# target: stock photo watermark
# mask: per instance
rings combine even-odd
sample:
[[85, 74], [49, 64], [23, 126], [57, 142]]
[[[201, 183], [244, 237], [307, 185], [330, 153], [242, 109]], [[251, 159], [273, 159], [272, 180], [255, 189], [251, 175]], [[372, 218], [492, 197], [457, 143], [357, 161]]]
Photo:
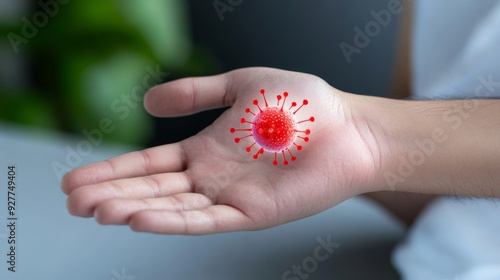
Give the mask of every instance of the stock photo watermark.
[[[224, 189], [232, 183], [231, 180], [234, 176], [241, 168], [241, 163], [231, 160], [225, 163], [224, 169], [219, 171], [215, 173], [210, 173], [209, 178], [207, 178], [205, 182], [206, 186], [203, 190], [204, 195], [205, 195], [211, 199], [216, 197], [219, 190]], [[236, 152], [239, 156], [243, 156], [248, 153], [243, 149], [237, 149]]]
[[223, 22], [225, 18], [224, 19], [224, 14], [227, 12], [233, 12], [235, 8], [236, 7], [240, 5], [243, 1], [244, 0], [214, 0], [212, 3], [213, 6], [221, 22]]
[[111, 273], [113, 276], [114, 277], [110, 279], [112, 280], [133, 280], [137, 277], [136, 276], [128, 275], [126, 272], [124, 267], [123, 266], [120, 272], [119, 272], [115, 269], [112, 270]]
[[316, 240], [318, 244], [313, 251], [311, 255], [304, 258], [298, 265], [294, 264], [287, 270], [282, 274], [281, 279], [284, 280], [300, 280], [309, 279], [310, 275], [317, 271], [319, 267], [320, 263], [326, 261], [334, 252], [338, 248], [342, 245], [331, 241], [331, 237], [329, 234], [326, 239], [326, 240], [321, 237], [317, 237]]
[[17, 169], [15, 165], [8, 165], [6, 169], [7, 180], [5, 185], [6, 199], [6, 215], [4, 225], [7, 231], [7, 234], [0, 234], [0, 245], [3, 246], [5, 241], [6, 253], [1, 252], [6, 255], [7, 270], [10, 272], [17, 272], [19, 239], [18, 240], [19, 228], [19, 210], [18, 206], [19, 198], [17, 194]]
[[[98, 146], [103, 142], [105, 135], [112, 133], [116, 127], [114, 119], [111, 116], [102, 118], [99, 122], [96, 128], [90, 130], [84, 129], [81, 131], [85, 139], [83, 139], [74, 146], [67, 145], [65, 149], [67, 152], [63, 162], [53, 161], [51, 166], [59, 181], [62, 179], [63, 175], [72, 169], [77, 167], [82, 163], [83, 159], [91, 154], [94, 148]], [[123, 94], [111, 102], [110, 107], [111, 112], [115, 114], [119, 121], [123, 121], [129, 116], [131, 111], [139, 106], [143, 101], [144, 95], [148, 88], [160, 83], [170, 74], [161, 71], [159, 64], [155, 68], [148, 66], [145, 68], [146, 74], [142, 80], [142, 84], [136, 86], [127, 94]]]
[[[5, 251], [9, 251], [9, 239], [10, 235], [6, 233], [0, 232], [0, 252], [2, 252], [2, 256], [4, 254], [2, 250], [4, 246], [8, 249]], [[10, 252], [6, 254], [7, 256], [7, 261], [8, 267], [7, 269], [11, 272], [15, 272], [15, 270], [10, 269], [11, 265], [11, 263], [9, 263], [10, 259], [10, 256], [7, 254], [10, 254]]]
[[[386, 171], [384, 174], [386, 181], [391, 189], [395, 191], [395, 186], [402, 183], [414, 173], [417, 167], [421, 166], [425, 162], [427, 158], [432, 156], [438, 150], [439, 146], [444, 143], [450, 138], [444, 127], [435, 127], [428, 138], [420, 139], [416, 139], [414, 143], [415, 147], [412, 151], [405, 156], [399, 156], [397, 172]], [[477, 77], [478, 83], [475, 88], [474, 95], [474, 99], [465, 99], [459, 104], [453, 108], [445, 111], [442, 114], [443, 123], [447, 124], [454, 131], [460, 129], [465, 121], [475, 112], [479, 109], [480, 103], [479, 98], [487, 98], [492, 96], [500, 87], [500, 81], [494, 81], [491, 74], [486, 77], [482, 76]]]
[[356, 25], [353, 29], [355, 33], [352, 42], [350, 43], [343, 41], [339, 44], [339, 46], [348, 64], [352, 62], [352, 56], [355, 54], [360, 54], [362, 50], [369, 46], [373, 39], [381, 34], [384, 28], [388, 27], [391, 23], [396, 15], [400, 14], [403, 10], [403, 0], [389, 0], [385, 9], [378, 11], [373, 10], [369, 12], [373, 19], [365, 24], [363, 29]]
[[7, 36], [12, 47], [15, 53], [19, 53], [21, 44], [25, 44], [24, 45], [28, 44], [31, 39], [38, 35], [39, 31], [43, 28], [49, 23], [50, 19], [56, 16], [60, 12], [62, 4], [63, 5], [69, 4], [70, 0], [50, 0], [46, 1], [40, 0], [37, 3], [40, 8], [40, 10], [34, 13], [31, 18], [25, 17], [21, 18], [22, 25], [21, 29], [18, 33], [10, 32]]

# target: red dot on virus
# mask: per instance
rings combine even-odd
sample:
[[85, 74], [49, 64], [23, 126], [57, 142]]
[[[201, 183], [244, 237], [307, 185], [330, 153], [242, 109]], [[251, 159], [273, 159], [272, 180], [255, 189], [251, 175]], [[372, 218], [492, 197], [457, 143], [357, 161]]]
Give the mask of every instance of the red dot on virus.
[[289, 94], [288, 91], [276, 96], [277, 102], [276, 106], [268, 104], [265, 94], [265, 90], [261, 88], [260, 92], [264, 101], [264, 106], [260, 107], [258, 99], [253, 100], [252, 104], [257, 107], [254, 113], [250, 108], [245, 108], [245, 113], [253, 115], [251, 121], [244, 118], [240, 118], [240, 123], [248, 123], [252, 127], [244, 128], [230, 128], [230, 133], [241, 132], [245, 132], [250, 133], [242, 137], [234, 138], [235, 143], [239, 143], [243, 139], [253, 136], [254, 142], [244, 149], [250, 153], [255, 145], [258, 145], [257, 150], [253, 155], [253, 159], [257, 159], [265, 151], [274, 153], [274, 165], [278, 164], [277, 158], [279, 153], [283, 156], [283, 165], [288, 165], [287, 155], [292, 162], [297, 159], [289, 149], [295, 147], [298, 151], [302, 150], [302, 146], [296, 143], [297, 138], [304, 142], [309, 142], [310, 129], [303, 130], [299, 130], [298, 126], [305, 122], [314, 122], [315, 118], [311, 116], [310, 118], [296, 122], [295, 115], [303, 106], [308, 105], [308, 100], [303, 100], [300, 105], [296, 102], [292, 102], [288, 108], [286, 105], [286, 100]]

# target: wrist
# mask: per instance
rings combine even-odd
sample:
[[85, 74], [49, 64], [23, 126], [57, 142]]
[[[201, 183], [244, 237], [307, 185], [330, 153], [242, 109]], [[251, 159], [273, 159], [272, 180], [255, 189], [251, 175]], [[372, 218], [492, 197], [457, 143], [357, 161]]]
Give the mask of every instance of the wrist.
[[353, 115], [358, 115], [357, 119], [364, 119], [370, 129], [380, 156], [380, 161], [370, 191], [395, 191], [436, 194], [487, 196], [498, 196], [498, 184], [500, 177], [495, 171], [500, 153], [500, 145], [497, 140], [500, 134], [496, 123], [487, 120], [494, 117], [500, 104], [484, 100], [418, 101], [397, 100], [373, 97], [354, 96]]
[[359, 95], [349, 95], [352, 119], [374, 158], [375, 170], [371, 183], [366, 187], [365, 192], [387, 191], [430, 192], [426, 190], [420, 190], [413, 188], [420, 185], [414, 183], [414, 177], [429, 178], [438, 167], [435, 161], [429, 160], [446, 140], [445, 130], [429, 124], [438, 122], [439, 118], [436, 113], [419, 105], [423, 102], [401, 100]]
[[[388, 169], [389, 161], [387, 156], [390, 155], [388, 144], [385, 134], [382, 119], [385, 119], [383, 108], [389, 106], [384, 104], [388, 101], [382, 98], [353, 94], [337, 91], [334, 104], [341, 104], [331, 113], [338, 119], [333, 121], [334, 127], [333, 135], [335, 135], [334, 146], [346, 146], [345, 150], [340, 151], [334, 150], [334, 157], [343, 159], [339, 162], [333, 162], [337, 165], [341, 164], [344, 176], [352, 179], [346, 182], [349, 186], [353, 186], [353, 195], [386, 190], [387, 184], [381, 175], [381, 171]], [[343, 137], [344, 134], [349, 136]], [[339, 134], [341, 130], [343, 134]]]
[[[356, 174], [353, 182], [355, 186], [355, 194], [382, 191], [394, 191], [441, 194], [458, 194], [463, 192], [456, 183], [456, 178], [464, 174], [463, 166], [473, 166], [474, 162], [483, 161], [485, 157], [471, 156], [471, 149], [463, 146], [470, 141], [479, 142], [470, 135], [469, 128], [462, 131], [455, 131], [448, 120], [447, 112], [455, 105], [446, 102], [397, 100], [384, 98], [351, 94], [340, 92], [337, 96], [337, 103], [342, 105], [341, 111], [335, 110], [339, 116], [343, 116], [343, 120], [339, 122], [341, 126], [347, 127], [347, 131], [353, 131], [354, 135], [347, 143], [353, 151], [349, 155], [349, 161], [342, 160], [343, 168]], [[342, 129], [336, 126], [333, 135]], [[339, 151], [335, 150], [335, 157], [339, 156]]]

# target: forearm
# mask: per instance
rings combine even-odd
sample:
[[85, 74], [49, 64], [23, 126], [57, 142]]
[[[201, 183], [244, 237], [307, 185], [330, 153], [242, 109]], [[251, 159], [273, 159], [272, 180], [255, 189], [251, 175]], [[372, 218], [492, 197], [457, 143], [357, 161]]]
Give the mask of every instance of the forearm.
[[500, 100], [412, 101], [407, 101], [368, 97], [354, 96], [353, 104], [363, 104], [353, 110], [354, 114], [362, 114], [367, 123], [371, 123], [372, 131], [380, 157], [380, 164], [376, 189], [411, 192], [488, 197], [500, 197]]

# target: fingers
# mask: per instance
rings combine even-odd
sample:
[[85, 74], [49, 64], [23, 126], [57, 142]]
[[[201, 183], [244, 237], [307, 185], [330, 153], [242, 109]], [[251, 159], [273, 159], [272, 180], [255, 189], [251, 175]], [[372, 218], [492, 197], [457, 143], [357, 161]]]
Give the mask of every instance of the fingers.
[[234, 97], [230, 96], [236, 93], [230, 89], [230, 80], [231, 72], [228, 73], [209, 77], [186, 78], [166, 83], [155, 87], [147, 92], [144, 102], [146, 110], [152, 115], [160, 117], [186, 115], [209, 109], [218, 108], [232, 105]]
[[184, 170], [186, 165], [186, 161], [182, 147], [180, 143], [166, 145], [152, 148], [141, 151], [133, 152], [122, 155], [103, 161], [91, 164], [74, 170], [67, 173], [63, 178], [61, 182], [61, 187], [64, 193], [69, 194], [74, 190], [79, 187], [117, 179], [151, 175], [163, 172], [178, 172]]
[[100, 224], [113, 224], [120, 225], [127, 224], [130, 216], [135, 213], [145, 210], [147, 210], [181, 211], [204, 208], [212, 205], [212, 201], [204, 195], [196, 193], [180, 193], [180, 194], [159, 198], [137, 199], [116, 199], [105, 201], [97, 206], [94, 212], [94, 216]]
[[139, 212], [131, 216], [129, 224], [134, 231], [147, 232], [162, 234], [189, 234], [193, 235], [218, 233], [231, 231], [248, 230], [253, 229], [253, 224], [252, 220], [239, 210], [227, 205], [214, 205], [203, 209], [197, 210], [179, 211], [181, 212], [154, 210], [148, 210]]
[[95, 207], [100, 203], [107, 200], [120, 198], [131, 199], [157, 198], [185, 192], [192, 192], [192, 187], [191, 182], [185, 173], [166, 173], [134, 178], [109, 181], [97, 184], [82, 187], [77, 189], [70, 194], [67, 201], [67, 206], [70, 213], [77, 216], [88, 217], [93, 215]]

